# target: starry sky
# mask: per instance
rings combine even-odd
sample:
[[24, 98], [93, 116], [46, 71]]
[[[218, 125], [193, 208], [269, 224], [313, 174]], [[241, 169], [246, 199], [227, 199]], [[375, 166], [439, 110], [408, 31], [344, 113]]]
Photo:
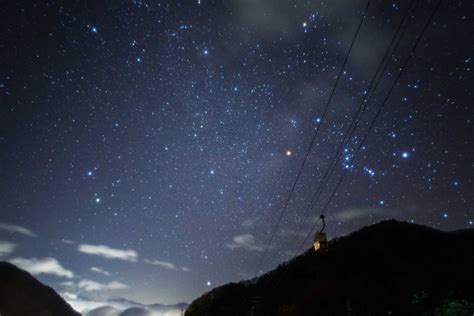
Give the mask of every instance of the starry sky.
[[[359, 153], [356, 149], [438, 1], [372, 1], [325, 116], [323, 112], [367, 3], [363, 1], [203, 0], [181, 1], [124, 0], [104, 1], [15, 1], [2, 2], [0, 13], [0, 256], [26, 269], [71, 300], [79, 296], [95, 301], [120, 296], [146, 303], [188, 302], [217, 285], [253, 277], [318, 125], [319, 132], [262, 266], [261, 273], [290, 258], [298, 249], [289, 241], [307, 234], [345, 169], [347, 173], [327, 210], [327, 232], [332, 238], [389, 217], [449, 230], [473, 227], [473, 55], [473, 5], [468, 1], [443, 1], [395, 86]], [[400, 22], [407, 15], [405, 32], [396, 51], [389, 54], [387, 67], [347, 146], [336, 160], [336, 166], [301, 231], [296, 230], [310, 201], [334, 157]]]

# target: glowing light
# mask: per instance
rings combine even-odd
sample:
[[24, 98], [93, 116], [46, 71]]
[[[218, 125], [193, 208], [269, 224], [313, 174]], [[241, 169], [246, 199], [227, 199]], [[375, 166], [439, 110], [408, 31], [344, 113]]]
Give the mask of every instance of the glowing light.
[[404, 152], [401, 154], [402, 158], [407, 159], [409, 157], [409, 153], [408, 152]]
[[291, 156], [292, 155], [292, 151], [291, 150], [287, 150], [286, 153], [287, 156]]

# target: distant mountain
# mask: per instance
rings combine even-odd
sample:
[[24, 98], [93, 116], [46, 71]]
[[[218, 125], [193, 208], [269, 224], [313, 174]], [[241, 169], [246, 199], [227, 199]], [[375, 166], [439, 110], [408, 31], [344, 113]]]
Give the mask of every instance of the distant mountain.
[[186, 310], [189, 304], [181, 303], [172, 305], [154, 304], [147, 305], [123, 298], [115, 298], [107, 300], [104, 304], [106, 305], [91, 310], [84, 313], [84, 316], [155, 316], [159, 315], [174, 316], [180, 316], [182, 311]]
[[114, 316], [119, 314], [120, 312], [119, 310], [110, 306], [103, 306], [96, 308], [86, 313], [85, 315], [90, 316]]
[[71, 306], [64, 301], [53, 289], [43, 284], [27, 272], [7, 262], [0, 262], [0, 315], [5, 316], [77, 316], [81, 315], [73, 310]]
[[444, 315], [474, 316], [474, 230], [443, 232], [424, 226], [390, 220], [363, 228], [349, 235], [330, 241], [328, 253], [317, 253], [312, 249], [260, 277], [249, 281], [228, 284], [214, 289], [192, 302], [184, 315], [189, 316], [205, 315], [210, 316], [224, 315], [228, 316], [245, 315], [345, 315], [402, 315], [406, 316], [433, 315], [439, 316]]

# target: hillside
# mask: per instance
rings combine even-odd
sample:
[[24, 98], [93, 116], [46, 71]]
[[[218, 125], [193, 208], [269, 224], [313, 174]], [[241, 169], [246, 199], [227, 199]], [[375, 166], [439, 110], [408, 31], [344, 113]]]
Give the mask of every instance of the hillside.
[[76, 316], [81, 315], [76, 312], [51, 288], [41, 283], [26, 271], [22, 270], [11, 264], [6, 262], [0, 262], [0, 315], [11, 316]]
[[474, 315], [474, 230], [466, 230], [453, 232], [443, 232], [423, 226], [390, 220], [363, 228], [347, 236], [330, 241], [328, 253], [316, 253], [311, 249], [287, 263], [280, 265], [277, 269], [250, 281], [228, 284], [214, 289], [192, 302], [185, 315], [189, 316], [204, 315], [210, 316], [219, 315], [422, 315]]

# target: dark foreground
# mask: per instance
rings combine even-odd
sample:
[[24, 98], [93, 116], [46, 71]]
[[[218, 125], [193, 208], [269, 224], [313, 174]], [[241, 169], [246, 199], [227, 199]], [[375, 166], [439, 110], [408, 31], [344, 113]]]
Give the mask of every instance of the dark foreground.
[[331, 241], [328, 253], [316, 253], [311, 250], [257, 279], [251, 281], [228, 284], [214, 289], [194, 301], [186, 312], [186, 316], [204, 315], [208, 316], [259, 315], [415, 315], [474, 316], [474, 230], [443, 232], [423, 226], [390, 220], [364, 228], [348, 236]]
[[26, 271], [22, 270], [11, 264], [6, 262], [0, 262], [0, 316], [79, 316], [80, 314], [73, 310], [71, 306], [64, 301], [52, 288], [41, 283]]

